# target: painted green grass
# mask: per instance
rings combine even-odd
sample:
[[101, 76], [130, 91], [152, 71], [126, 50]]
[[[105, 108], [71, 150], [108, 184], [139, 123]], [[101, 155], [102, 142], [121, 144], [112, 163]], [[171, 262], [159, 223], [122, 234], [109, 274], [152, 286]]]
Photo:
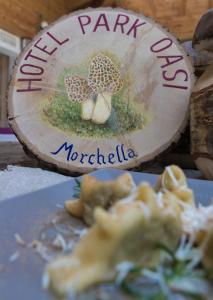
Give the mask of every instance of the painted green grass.
[[127, 103], [126, 96], [127, 92], [124, 87], [118, 94], [112, 97], [112, 112], [110, 117], [106, 123], [101, 126], [90, 121], [81, 120], [81, 108], [79, 103], [70, 102], [65, 91], [64, 80], [64, 76], [68, 74], [71, 75], [77, 75], [86, 78], [85, 74], [86, 70], [80, 66], [75, 68], [64, 70], [59, 79], [57, 87], [58, 92], [56, 92], [52, 99], [43, 107], [43, 117], [52, 125], [66, 132], [84, 137], [95, 137], [99, 138], [104, 137], [111, 137], [128, 133], [135, 130], [142, 129], [145, 124], [146, 117], [143, 116], [141, 112], [137, 112], [131, 103]]

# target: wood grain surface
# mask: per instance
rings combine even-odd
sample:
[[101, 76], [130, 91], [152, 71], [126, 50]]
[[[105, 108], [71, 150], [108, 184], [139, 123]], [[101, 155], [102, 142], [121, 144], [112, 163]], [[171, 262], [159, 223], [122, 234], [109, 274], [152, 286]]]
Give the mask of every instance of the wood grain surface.
[[8, 123], [6, 111], [6, 92], [8, 85], [8, 80], [9, 74], [8, 76], [9, 68], [9, 60], [8, 56], [1, 54], [0, 55], [0, 127], [7, 127], [8, 125]]
[[206, 178], [213, 180], [213, 63], [206, 70], [196, 83], [194, 90], [192, 94], [191, 107], [191, 151], [198, 167], [204, 174]]
[[45, 0], [47, 1], [39, 0], [11, 0], [7, 1], [3, 0], [0, 0], [0, 28], [1, 28], [21, 37], [33, 37], [39, 30], [41, 21], [44, 20], [50, 23], [74, 9], [77, 9], [83, 5], [91, 1], [85, 0], [70, 1], [62, 0]]
[[213, 0], [148, 0], [92, 0], [48, 0], [44, 1], [40, 0], [7, 0], [9, 1], [0, 0], [0, 28], [8, 31], [21, 37], [33, 37], [39, 30], [39, 25], [42, 20], [45, 20], [50, 23], [62, 16], [74, 10], [91, 6], [96, 7], [101, 5], [106, 6], [120, 7], [143, 13], [155, 19], [161, 24], [177, 35], [177, 37], [183, 40], [191, 39], [196, 25], [202, 14], [208, 9], [213, 7]]

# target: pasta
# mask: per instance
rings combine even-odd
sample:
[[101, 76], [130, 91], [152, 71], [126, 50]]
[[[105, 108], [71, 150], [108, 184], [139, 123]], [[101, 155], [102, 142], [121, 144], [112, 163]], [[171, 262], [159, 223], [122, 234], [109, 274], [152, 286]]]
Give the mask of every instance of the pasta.
[[203, 262], [207, 269], [211, 271], [213, 271], [213, 223], [212, 223], [207, 232], [206, 239], [204, 241], [203, 246], [202, 244], [203, 250]]
[[84, 218], [83, 219], [87, 225], [92, 225], [94, 221], [93, 214], [95, 206], [99, 206], [104, 208], [108, 208], [111, 206], [117, 201], [130, 195], [135, 186], [135, 185], [131, 176], [129, 173], [125, 173], [117, 178], [116, 180], [112, 181], [102, 181], [98, 180], [94, 177], [87, 175], [83, 176], [83, 181], [82, 179], [81, 185], [80, 198], [74, 201], [70, 200], [65, 203], [65, 207], [69, 213], [76, 217]]
[[156, 190], [158, 191], [163, 189], [166, 190], [172, 191], [182, 186], [186, 186], [187, 185], [186, 180], [186, 178], [183, 172], [178, 166], [172, 165], [167, 167], [166, 166], [165, 170], [159, 178], [156, 186]]
[[113, 279], [115, 266], [122, 261], [136, 262], [145, 267], [152, 267], [159, 264], [160, 252], [156, 245], [160, 243], [172, 250], [176, 249], [183, 234], [195, 240], [203, 250], [203, 263], [213, 271], [213, 205], [206, 208], [195, 206], [193, 191], [188, 187], [185, 175], [179, 167], [174, 166], [167, 167], [159, 178], [155, 190], [148, 182], [142, 182], [136, 187], [130, 174], [126, 173], [113, 181], [102, 182], [88, 175], [83, 177], [79, 199], [67, 201], [65, 207], [72, 215], [83, 219], [85, 223], [91, 226], [87, 232], [81, 239], [72, 253], [58, 258], [48, 264], [45, 273], [48, 278], [49, 285], [58, 295], [63, 296], [71, 291], [78, 292], [98, 282]]
[[[187, 204], [195, 205], [194, 197], [193, 192], [187, 185], [186, 177], [185, 176], [183, 172], [178, 166], [172, 165], [167, 167], [166, 167], [164, 172], [163, 173], [159, 178], [156, 187], [156, 191], [169, 191], [173, 193], [179, 199]], [[179, 203], [183, 206], [184, 203]]]
[[108, 212], [102, 208], [96, 208], [94, 213], [95, 223], [89, 230], [87, 234], [82, 238], [72, 254], [57, 259], [48, 265], [46, 271], [49, 277], [50, 285], [55, 292], [60, 295], [64, 295], [71, 290], [80, 291], [95, 283], [113, 278], [112, 269], [120, 262], [124, 260], [139, 262], [145, 266], [152, 266], [156, 265], [160, 258], [160, 251], [155, 248], [158, 243], [162, 243], [172, 249], [176, 248], [181, 235], [181, 227], [180, 212], [173, 213], [176, 206], [172, 200], [169, 207], [160, 209], [157, 205], [156, 198], [151, 196], [155, 193], [150, 186], [143, 185], [141, 188], [142, 195], [152, 193], [148, 201], [143, 201], [140, 196], [136, 201], [131, 202], [119, 201]]

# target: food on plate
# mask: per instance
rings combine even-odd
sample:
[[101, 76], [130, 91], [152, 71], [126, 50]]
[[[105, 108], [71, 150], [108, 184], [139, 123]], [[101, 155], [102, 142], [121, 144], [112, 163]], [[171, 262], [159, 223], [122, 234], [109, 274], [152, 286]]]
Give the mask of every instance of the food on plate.
[[175, 195], [182, 201], [187, 203], [193, 205], [195, 204], [194, 200], [193, 191], [188, 187], [187, 183], [186, 178], [183, 172], [179, 167], [175, 165], [173, 165], [166, 167], [165, 170], [159, 178], [157, 183], [156, 186], [156, 191], [169, 191], [173, 193]]
[[212, 274], [213, 277], [213, 221], [212, 224], [209, 228], [206, 235], [206, 239], [204, 240], [203, 247], [203, 254], [204, 252], [203, 258], [203, 262], [206, 267]]
[[213, 205], [205, 206], [199, 205], [198, 207], [194, 206], [194, 207], [185, 205], [184, 209], [181, 215], [182, 222], [183, 232], [189, 236], [195, 239], [198, 244], [201, 244], [205, 239], [208, 233], [209, 229], [213, 224]]
[[[52, 262], [47, 267], [47, 273], [50, 280], [50, 285], [56, 293], [62, 295], [66, 294], [71, 290], [80, 291], [95, 283], [110, 279], [113, 279], [114, 275], [112, 271], [118, 263], [126, 260], [139, 263], [147, 267], [155, 266], [160, 258], [160, 250], [156, 251], [156, 246], [161, 243], [174, 250], [177, 246], [181, 235], [181, 229], [180, 210], [178, 210], [176, 204], [172, 199], [169, 205], [159, 207], [157, 198], [152, 197], [146, 202], [139, 196], [137, 200], [133, 202], [120, 201], [113, 205], [109, 212], [106, 211], [102, 208], [96, 208], [94, 212], [95, 223], [89, 230], [86, 235], [82, 238], [72, 254], [59, 258]], [[153, 191], [150, 186], [140, 186], [142, 196], [144, 189], [151, 194]]]
[[111, 206], [117, 201], [130, 195], [135, 187], [135, 185], [131, 176], [129, 173], [125, 173], [117, 178], [116, 180], [104, 181], [99, 180], [94, 177], [87, 175], [83, 176], [82, 182], [81, 182], [79, 199], [75, 200], [69, 200], [65, 203], [65, 207], [68, 212], [74, 216], [83, 219], [87, 225], [91, 225], [94, 223], [94, 219], [93, 215], [95, 206], [99, 206], [107, 209]]
[[156, 189], [157, 191], [163, 189], [167, 190], [172, 191], [178, 187], [185, 186], [187, 186], [186, 178], [183, 172], [179, 167], [175, 165], [171, 165], [171, 166], [166, 167], [163, 173], [159, 177], [157, 182]]
[[[71, 292], [78, 293], [95, 284], [109, 280], [114, 281], [134, 296], [141, 294], [142, 299], [168, 299], [168, 293], [174, 293], [189, 296], [195, 296], [199, 299], [210, 299], [203, 297], [211, 291], [211, 286], [208, 282], [209, 274], [213, 273], [213, 205], [206, 207], [196, 207], [193, 192], [188, 186], [185, 176], [181, 169], [176, 166], [169, 166], [159, 178], [155, 190], [148, 182], [142, 182], [136, 187], [130, 174], [126, 173], [112, 181], [101, 181], [89, 175], [84, 176], [80, 185], [80, 199], [66, 202], [66, 208], [72, 215], [83, 219], [90, 227], [71, 253], [56, 258], [48, 263], [45, 270], [45, 277], [49, 287], [58, 295], [65, 296]], [[153, 295], [148, 298], [144, 298], [144, 290], [135, 292], [135, 288], [131, 285], [134, 278], [148, 278], [158, 284], [159, 291], [153, 290]]]

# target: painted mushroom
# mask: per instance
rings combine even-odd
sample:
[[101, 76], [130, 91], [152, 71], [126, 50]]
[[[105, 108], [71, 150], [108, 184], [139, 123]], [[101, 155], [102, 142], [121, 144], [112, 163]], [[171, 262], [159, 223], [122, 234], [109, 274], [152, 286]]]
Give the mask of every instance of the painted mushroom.
[[97, 124], [104, 124], [108, 119], [111, 113], [111, 100], [112, 96], [120, 91], [123, 85], [123, 81], [120, 77], [119, 67], [108, 57], [100, 52], [97, 56], [95, 56], [90, 65], [88, 79], [88, 84], [89, 86], [97, 96], [95, 107], [93, 112], [92, 121]]
[[78, 76], [66, 76], [64, 80], [68, 97], [70, 101], [77, 102], [81, 103], [81, 118], [84, 120], [89, 120], [93, 117], [92, 116], [94, 108], [94, 102], [91, 95], [91, 90], [88, 85], [86, 80], [85, 79]]

